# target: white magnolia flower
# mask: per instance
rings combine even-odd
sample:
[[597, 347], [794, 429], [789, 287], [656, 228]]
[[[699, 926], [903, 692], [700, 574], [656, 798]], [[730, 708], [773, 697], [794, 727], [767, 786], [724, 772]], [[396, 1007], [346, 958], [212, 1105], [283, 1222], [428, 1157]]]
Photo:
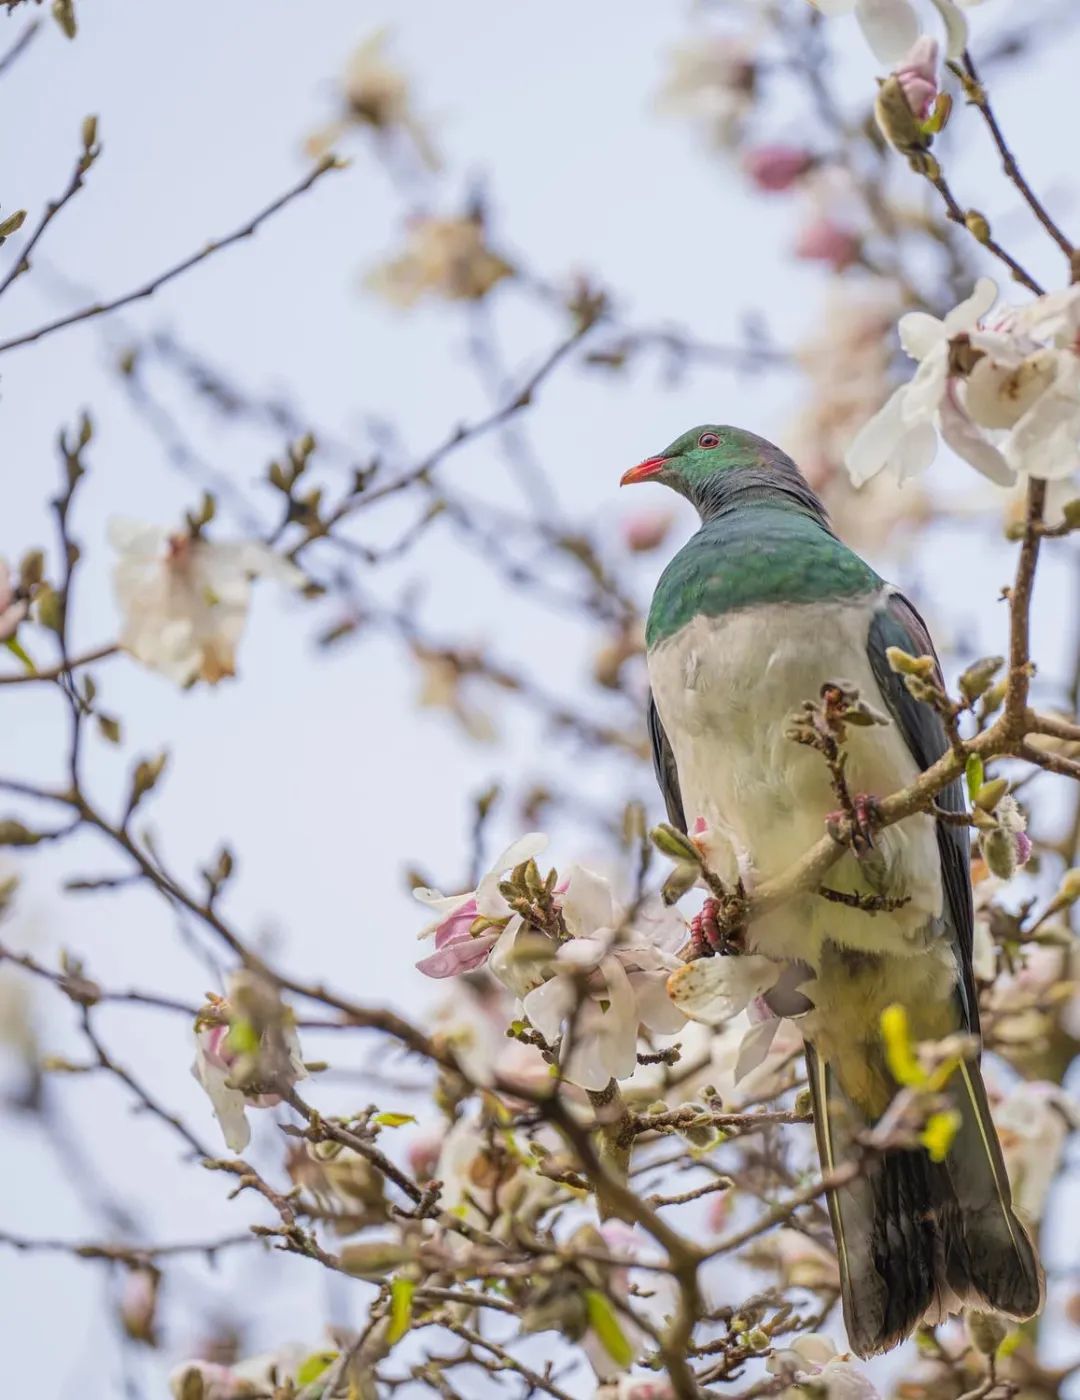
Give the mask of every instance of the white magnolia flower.
[[792, 1400], [801, 1400], [809, 1393], [827, 1400], [879, 1400], [879, 1393], [849, 1354], [838, 1354], [830, 1338], [821, 1334], [809, 1333], [795, 1339], [790, 1346], [774, 1352], [766, 1362], [766, 1369], [774, 1375], [790, 1377], [794, 1384], [784, 1395]]
[[[548, 837], [542, 833], [532, 832], [517, 839], [498, 856], [475, 890], [445, 897], [438, 891], [424, 887], [413, 890], [414, 898], [429, 907], [435, 917], [419, 932], [420, 939], [435, 934], [435, 952], [415, 965], [430, 977], [445, 978], [473, 970], [486, 962], [505, 927], [507, 933], [520, 927], [520, 916], [514, 916], [499, 887], [507, 873], [522, 863], [536, 857], [548, 846]], [[473, 936], [469, 930], [479, 916], [500, 924]]]
[[1024, 1217], [1033, 1223], [1040, 1221], [1071, 1130], [1080, 1126], [1080, 1108], [1059, 1085], [1048, 1082], [1022, 1082], [1014, 1088], [1002, 1102], [994, 1106], [993, 1113], [1016, 1203]]
[[[191, 1070], [208, 1096], [228, 1147], [233, 1152], [243, 1151], [251, 1139], [245, 1109], [276, 1107], [282, 1100], [277, 1093], [254, 1093], [237, 1086], [232, 1077], [239, 1063], [249, 1057], [230, 1044], [230, 1024], [197, 1024], [195, 1030], [196, 1057]], [[307, 1077], [295, 1028], [290, 1024], [283, 1024], [276, 1036], [280, 1043], [269, 1047], [266, 1057], [269, 1065], [280, 1059], [281, 1068], [274, 1071], [278, 1079], [286, 1079], [291, 1085]], [[216, 1010], [227, 1010], [227, 1002], [217, 1002]], [[263, 1054], [264, 1046], [260, 1045], [253, 1053], [257, 1057]]]
[[500, 1238], [512, 1238], [516, 1220], [534, 1224], [540, 1214], [560, 1198], [563, 1188], [531, 1167], [528, 1145], [520, 1143], [509, 1130], [500, 1127], [490, 1131], [477, 1117], [467, 1115], [458, 1119], [446, 1134], [434, 1174], [443, 1184], [441, 1198], [447, 1209], [471, 1225], [490, 1230]]
[[114, 570], [115, 591], [123, 616], [120, 644], [140, 661], [184, 687], [200, 679], [212, 685], [235, 673], [235, 654], [248, 614], [252, 578], [269, 576], [293, 588], [302, 585], [305, 577], [298, 568], [258, 541], [218, 542], [184, 531], [174, 533], [129, 519], [113, 519], [109, 524], [109, 540], [121, 556]]
[[[569, 1081], [587, 1089], [601, 1090], [613, 1079], [627, 1079], [636, 1070], [638, 1036], [641, 1023], [659, 1034], [671, 1034], [682, 1026], [686, 1017], [672, 1004], [665, 991], [668, 974], [680, 964], [675, 951], [685, 939], [685, 925], [674, 911], [640, 911], [631, 930], [622, 929], [623, 915], [615, 903], [609, 882], [579, 865], [570, 874], [561, 904], [564, 923], [571, 937], [553, 950], [545, 965], [535, 963], [531, 986], [522, 997], [523, 1010], [534, 1027], [551, 1042], [566, 1029], [563, 1071]], [[498, 977], [500, 965], [493, 955], [492, 970]]]
[[658, 98], [658, 107], [662, 110], [685, 115], [695, 120], [718, 147], [729, 148], [736, 144], [745, 121], [753, 107], [757, 88], [757, 47], [744, 36], [716, 35], [678, 48], [672, 54], [667, 80]]
[[[921, 28], [918, 10], [911, 0], [810, 0], [823, 14], [831, 16], [854, 12], [868, 43], [879, 62], [891, 66], [901, 59], [919, 37]], [[931, 0], [945, 26], [947, 56], [952, 59], [959, 59], [968, 45], [968, 23], [960, 8], [969, 8], [982, 0]]]
[[952, 449], [998, 485], [1010, 485], [1019, 474], [1054, 480], [1075, 472], [1080, 441], [1080, 287], [1043, 297], [1021, 308], [1007, 308], [991, 323], [983, 323], [998, 295], [994, 282], [980, 278], [971, 296], [941, 320], [924, 313], [908, 313], [898, 323], [902, 347], [920, 365], [911, 381], [897, 389], [887, 403], [858, 433], [847, 452], [847, 467], [856, 486], [888, 467], [902, 481], [926, 469], [936, 456], [938, 432]]

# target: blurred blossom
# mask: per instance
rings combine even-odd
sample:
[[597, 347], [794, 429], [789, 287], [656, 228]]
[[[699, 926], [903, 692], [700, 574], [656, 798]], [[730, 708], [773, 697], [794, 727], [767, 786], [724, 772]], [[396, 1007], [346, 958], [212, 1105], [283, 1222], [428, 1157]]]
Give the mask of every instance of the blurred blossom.
[[833, 271], [841, 272], [858, 260], [862, 243], [857, 232], [825, 214], [813, 218], [803, 226], [797, 237], [793, 250], [796, 257], [804, 260], [825, 262]]
[[491, 717], [471, 701], [466, 691], [467, 672], [455, 655], [440, 651], [430, 650], [414, 642], [412, 650], [419, 666], [421, 684], [417, 703], [421, 709], [443, 709], [452, 715], [470, 738], [480, 743], [490, 743], [497, 735]]
[[938, 70], [939, 48], [937, 40], [922, 34], [909, 51], [893, 70], [910, 110], [918, 119], [925, 120], [930, 114], [938, 95]]
[[127, 1337], [150, 1346], [157, 1346], [157, 1309], [161, 1275], [155, 1267], [128, 1269], [122, 1283], [119, 1309], [121, 1325]]
[[367, 1158], [354, 1150], [337, 1142], [313, 1143], [300, 1141], [292, 1143], [286, 1159], [286, 1169], [295, 1186], [307, 1192], [323, 1211], [334, 1218], [329, 1222], [338, 1234], [350, 1234], [364, 1226], [385, 1220], [387, 1213], [383, 1176]]
[[953, 450], [998, 485], [1009, 485], [1018, 474], [1053, 479], [1074, 474], [1080, 437], [1080, 286], [1042, 296], [1021, 307], [1003, 308], [992, 322], [983, 323], [998, 297], [993, 281], [982, 277], [969, 297], [941, 320], [920, 311], [903, 316], [899, 324], [901, 345], [920, 364], [911, 382], [901, 386], [853, 441], [846, 460], [854, 483], [860, 484], [887, 467], [901, 481], [926, 469], [936, 456], [938, 433]]
[[191, 1361], [180, 1364], [170, 1376], [170, 1392], [175, 1400], [249, 1400], [256, 1396], [270, 1396], [293, 1381], [305, 1357], [303, 1350], [296, 1347], [284, 1347], [273, 1353], [254, 1357], [230, 1366], [204, 1361]]
[[489, 1229], [500, 1239], [512, 1238], [516, 1220], [531, 1226], [563, 1193], [558, 1184], [534, 1170], [527, 1144], [522, 1143], [507, 1129], [486, 1124], [473, 1114], [459, 1118], [446, 1134], [434, 1175], [443, 1183], [441, 1199], [444, 1207], [475, 1227]]
[[[433, 911], [436, 918], [421, 930], [419, 938], [435, 935], [435, 953], [419, 961], [415, 966], [429, 976], [439, 978], [455, 976], [475, 969], [485, 962], [513, 914], [499, 887], [507, 873], [524, 861], [532, 859], [546, 848], [549, 839], [541, 833], [534, 832], [521, 837], [502, 852], [474, 891], [446, 897], [434, 889], [422, 887], [413, 891], [413, 897]], [[472, 925], [479, 919], [489, 922], [489, 926], [472, 934]], [[514, 917], [520, 925], [520, 916]]]
[[1059, 1085], [1045, 1082], [1022, 1082], [992, 1108], [1015, 1201], [1023, 1217], [1034, 1224], [1041, 1220], [1052, 1183], [1057, 1173], [1070, 1131], [1080, 1126], [1080, 1107]]
[[295, 589], [304, 583], [304, 573], [263, 544], [253, 541], [217, 542], [187, 531], [174, 533], [129, 519], [115, 518], [109, 522], [109, 539], [121, 556], [114, 570], [114, 589], [123, 617], [120, 644], [143, 664], [185, 687], [200, 679], [212, 685], [235, 673], [236, 649], [245, 625], [250, 603], [252, 579], [267, 576]]
[[251, 1136], [244, 1109], [275, 1107], [282, 1101], [279, 1090], [306, 1077], [297, 1036], [287, 1009], [270, 993], [257, 989], [237, 975], [230, 984], [231, 999], [215, 998], [195, 1022], [196, 1059], [191, 1070], [208, 1096], [229, 1150], [239, 1152], [247, 1146]]
[[752, 1243], [742, 1254], [743, 1259], [757, 1267], [775, 1270], [783, 1286], [817, 1290], [840, 1291], [839, 1270], [835, 1253], [799, 1230], [782, 1228]]
[[0, 558], [0, 643], [6, 642], [14, 635], [19, 625], [26, 617], [28, 605], [24, 599], [17, 599], [10, 568], [6, 561]]
[[812, 167], [814, 160], [812, 153], [805, 148], [781, 144], [771, 144], [748, 148], [743, 154], [741, 165], [744, 173], [758, 189], [764, 192], [782, 192], [789, 189]]
[[838, 1354], [832, 1340], [821, 1334], [809, 1333], [796, 1338], [788, 1347], [775, 1350], [766, 1362], [766, 1368], [772, 1375], [790, 1377], [793, 1383], [791, 1389], [782, 1393], [791, 1400], [803, 1400], [806, 1395], [814, 1395], [820, 1400], [879, 1400], [878, 1392], [858, 1364], [847, 1354]]
[[626, 516], [620, 522], [620, 531], [623, 542], [627, 549], [635, 553], [649, 552], [662, 544], [667, 537], [674, 522], [674, 513], [660, 508], [641, 510]]
[[594, 654], [592, 666], [593, 676], [597, 683], [605, 688], [616, 690], [623, 684], [625, 670], [627, 663], [645, 653], [645, 639], [644, 620], [638, 617], [628, 623], [615, 626]]
[[660, 109], [689, 117], [697, 122], [711, 141], [723, 149], [735, 146], [754, 103], [757, 89], [757, 66], [756, 47], [744, 36], [718, 35], [679, 47], [673, 52], [667, 79], [660, 93], [658, 103]]
[[433, 171], [439, 167], [439, 160], [426, 130], [413, 111], [408, 81], [403, 74], [388, 62], [385, 53], [389, 35], [383, 28], [359, 46], [349, 61], [342, 80], [345, 114], [342, 119], [331, 124], [312, 136], [307, 143], [309, 154], [316, 158], [324, 156], [351, 124], [371, 128], [380, 133], [403, 132], [412, 143], [424, 164]]
[[367, 278], [367, 285], [396, 305], [408, 308], [428, 295], [452, 301], [481, 300], [498, 282], [515, 274], [514, 267], [488, 246], [482, 217], [470, 214], [459, 218], [416, 217], [409, 223], [406, 251], [375, 269]]

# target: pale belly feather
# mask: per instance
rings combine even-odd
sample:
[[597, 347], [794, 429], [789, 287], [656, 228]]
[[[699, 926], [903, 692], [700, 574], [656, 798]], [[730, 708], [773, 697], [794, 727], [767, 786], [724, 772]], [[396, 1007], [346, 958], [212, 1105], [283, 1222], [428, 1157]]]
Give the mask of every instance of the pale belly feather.
[[[701, 816], [719, 836], [714, 861], [718, 874], [730, 881], [741, 875], [750, 886], [782, 872], [822, 837], [827, 814], [838, 805], [822, 755], [785, 737], [792, 716], [804, 699], [817, 699], [823, 682], [842, 681], [857, 687], [865, 701], [887, 712], [865, 651], [872, 601], [845, 604], [771, 605], [712, 619], [699, 618], [652, 650], [649, 657], [650, 680], [660, 717], [674, 753], [687, 824]], [[800, 959], [819, 971], [823, 944], [901, 957], [935, 951], [922, 968], [908, 967], [907, 977], [935, 984], [935, 1000], [956, 975], [953, 963], [937, 936], [942, 905], [940, 866], [933, 820], [919, 814], [880, 832], [875, 840], [885, 859], [887, 893], [909, 900], [900, 911], [869, 914], [808, 894], [755, 922], [749, 934], [750, 949], [780, 959]], [[909, 783], [919, 771], [896, 725], [849, 729], [847, 777], [852, 791], [884, 796]], [[868, 889], [855, 859], [847, 853], [828, 874], [827, 883], [837, 889]], [[895, 989], [885, 986], [867, 994], [871, 1001], [887, 1001]]]

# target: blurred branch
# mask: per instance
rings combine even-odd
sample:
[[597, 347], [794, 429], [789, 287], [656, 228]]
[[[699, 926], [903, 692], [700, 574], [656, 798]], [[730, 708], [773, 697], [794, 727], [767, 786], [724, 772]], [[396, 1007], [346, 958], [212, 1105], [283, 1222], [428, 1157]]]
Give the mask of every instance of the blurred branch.
[[71, 325], [108, 314], [131, 304], [150, 297], [161, 288], [217, 253], [252, 236], [262, 224], [302, 195], [327, 173], [344, 168], [334, 156], [328, 156], [298, 183], [255, 215], [239, 229], [220, 239], [210, 241], [201, 249], [139, 287], [110, 301], [97, 302], [0, 343], [0, 353], [40, 340]]

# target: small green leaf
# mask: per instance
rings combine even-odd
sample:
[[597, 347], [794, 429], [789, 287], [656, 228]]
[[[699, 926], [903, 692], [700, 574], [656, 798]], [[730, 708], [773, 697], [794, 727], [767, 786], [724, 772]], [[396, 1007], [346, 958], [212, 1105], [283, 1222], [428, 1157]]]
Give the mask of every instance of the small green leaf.
[[5, 646], [23, 665], [29, 674], [36, 674], [36, 668], [32, 660], [14, 635], [5, 641]]
[[412, 1279], [400, 1276], [391, 1281], [391, 1304], [390, 1325], [386, 1335], [387, 1343], [394, 1344], [408, 1331], [412, 1318], [412, 1306], [416, 1285]]
[[318, 1379], [338, 1357], [339, 1353], [335, 1351], [315, 1352], [306, 1358], [298, 1367], [295, 1378], [297, 1385], [304, 1386]]
[[395, 1128], [417, 1122], [416, 1116], [410, 1114], [390, 1112], [382, 1112], [374, 1116], [372, 1121], [378, 1125], [390, 1128]]
[[628, 1368], [634, 1362], [634, 1351], [621, 1328], [611, 1303], [603, 1293], [590, 1289], [585, 1291], [585, 1299], [590, 1327], [614, 1363], [621, 1368]]
[[970, 754], [967, 760], [965, 773], [969, 797], [973, 800], [983, 785], [984, 781], [984, 766], [978, 754]]

